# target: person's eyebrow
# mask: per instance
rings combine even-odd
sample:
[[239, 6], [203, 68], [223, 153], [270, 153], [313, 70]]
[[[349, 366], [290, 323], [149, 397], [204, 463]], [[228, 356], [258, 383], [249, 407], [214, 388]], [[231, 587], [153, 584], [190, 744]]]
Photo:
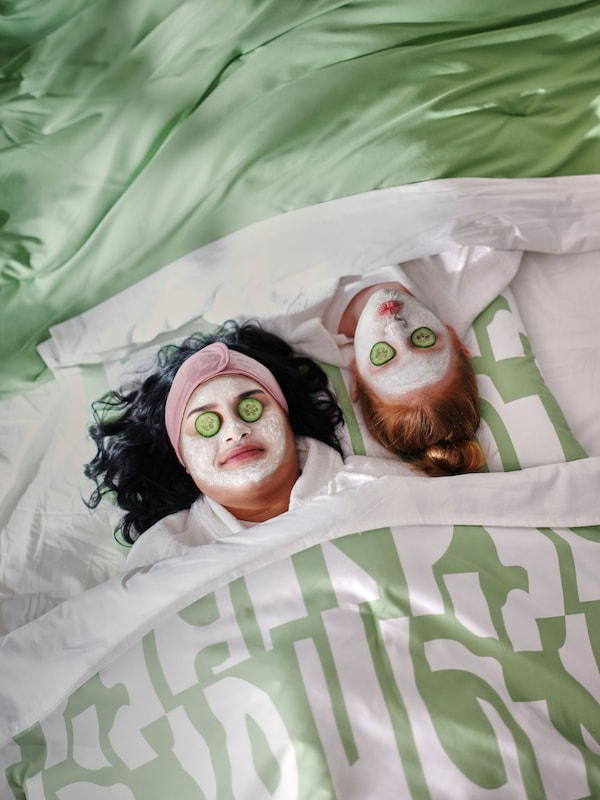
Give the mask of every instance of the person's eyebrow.
[[186, 416], [186, 419], [190, 417], [193, 413], [194, 414], [210, 410], [214, 407], [214, 404], [208, 404], [206, 405], [200, 406], [190, 410]]
[[[247, 398], [257, 394], [261, 394], [266, 395], [266, 391], [257, 386], [257, 387], [246, 391], [239, 394], [237, 398], [239, 402]], [[186, 416], [186, 420], [193, 414], [195, 414], [211, 410], [215, 405], [213, 402], [208, 404], [191, 409]]]
[[238, 400], [240, 401], [256, 394], [261, 394], [265, 395], [266, 391], [259, 387], [246, 391], [238, 395]]

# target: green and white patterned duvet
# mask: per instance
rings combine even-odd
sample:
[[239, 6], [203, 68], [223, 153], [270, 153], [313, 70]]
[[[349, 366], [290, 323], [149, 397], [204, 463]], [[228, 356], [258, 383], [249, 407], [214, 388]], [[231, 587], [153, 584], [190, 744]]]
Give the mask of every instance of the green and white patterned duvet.
[[169, 797], [194, 799], [437, 798], [552, 798], [558, 800], [595, 797], [600, 793], [600, 633], [596, 624], [600, 594], [594, 562], [598, 562], [598, 531], [455, 526], [387, 527], [340, 537], [271, 564], [204, 596], [162, 622], [87, 681], [47, 717], [16, 738], [6, 776], [15, 798], [147, 800]]

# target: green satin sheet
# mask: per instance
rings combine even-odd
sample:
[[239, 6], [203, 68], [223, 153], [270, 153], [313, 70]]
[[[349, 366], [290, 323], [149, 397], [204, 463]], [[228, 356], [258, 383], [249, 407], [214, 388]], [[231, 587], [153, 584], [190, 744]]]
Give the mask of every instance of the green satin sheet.
[[187, 252], [253, 222], [313, 204], [382, 187], [448, 177], [539, 177], [600, 172], [600, 3], [534, 0], [495, 4], [474, 0], [170, 0], [1, 0], [0, 13], [0, 392], [7, 395], [49, 377], [35, 349], [52, 325], [80, 313]]

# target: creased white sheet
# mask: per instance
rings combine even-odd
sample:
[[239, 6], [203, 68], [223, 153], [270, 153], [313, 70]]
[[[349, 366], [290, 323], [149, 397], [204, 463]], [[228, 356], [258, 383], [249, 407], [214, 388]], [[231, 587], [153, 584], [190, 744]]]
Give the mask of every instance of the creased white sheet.
[[600, 458], [590, 458], [568, 463], [533, 468], [514, 473], [493, 473], [432, 479], [416, 477], [388, 476], [356, 482], [362, 464], [353, 460], [349, 478], [339, 473], [336, 494], [318, 497], [283, 516], [211, 544], [191, 549], [184, 558], [173, 558], [116, 577], [60, 605], [38, 619], [0, 639], [0, 745], [47, 714], [83, 682], [167, 616], [239, 576], [318, 543], [358, 531], [402, 524], [410, 536], [410, 526], [419, 526], [417, 537], [428, 537], [427, 525], [443, 524], [490, 525], [523, 529], [524, 537], [531, 526], [576, 527], [600, 523], [600, 505], [597, 492], [600, 481]]
[[[581, 176], [531, 179], [448, 179], [373, 191], [301, 209], [245, 228], [192, 252], [88, 312], [51, 329], [51, 338], [39, 346], [40, 355], [52, 369], [119, 358], [167, 333], [174, 333], [199, 316], [216, 323], [238, 315], [274, 315], [280, 310], [273, 306], [274, 283], [298, 280], [308, 293], [313, 282], [327, 277], [334, 281], [342, 275], [365, 273], [378, 267], [469, 245], [482, 245], [501, 250], [511, 249], [552, 253], [600, 251], [600, 175]], [[131, 308], [143, 308], [145, 313], [132, 315]]]

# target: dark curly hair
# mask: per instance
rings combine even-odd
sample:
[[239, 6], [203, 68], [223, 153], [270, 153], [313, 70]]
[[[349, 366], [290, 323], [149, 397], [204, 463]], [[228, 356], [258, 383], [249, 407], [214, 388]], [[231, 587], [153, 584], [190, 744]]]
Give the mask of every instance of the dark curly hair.
[[335, 430], [344, 418], [335, 396], [329, 388], [326, 374], [314, 361], [297, 353], [283, 340], [251, 320], [241, 325], [229, 320], [213, 332], [190, 335], [179, 345], [167, 345], [157, 352], [157, 369], [136, 383], [116, 391], [110, 391], [92, 404], [94, 423], [88, 429], [97, 449], [95, 457], [84, 466], [84, 474], [95, 482], [96, 487], [85, 504], [93, 510], [105, 495], [112, 495], [124, 513], [116, 530], [130, 544], [142, 533], [165, 516], [190, 507], [201, 493], [178, 460], [167, 435], [164, 418], [165, 403], [176, 373], [186, 359], [213, 342], [220, 342], [257, 360], [270, 370], [278, 382], [288, 403], [290, 424], [294, 435], [314, 438], [343, 453]]

